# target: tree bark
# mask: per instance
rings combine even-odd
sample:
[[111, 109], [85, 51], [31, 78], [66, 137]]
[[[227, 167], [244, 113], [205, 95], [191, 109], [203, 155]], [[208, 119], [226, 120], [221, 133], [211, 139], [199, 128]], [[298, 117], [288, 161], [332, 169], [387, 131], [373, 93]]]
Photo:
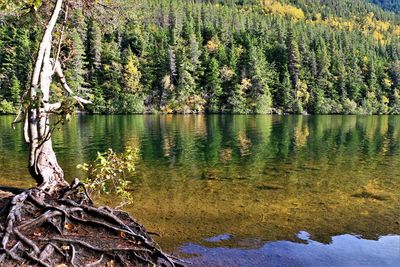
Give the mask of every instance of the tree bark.
[[31, 104], [28, 109], [26, 119], [24, 130], [25, 139], [29, 146], [29, 169], [30, 173], [37, 183], [39, 188], [51, 194], [68, 185], [64, 178], [64, 173], [58, 163], [52, 147], [50, 123], [50, 114], [57, 108], [61, 107], [60, 103], [52, 104], [49, 103], [50, 95], [50, 86], [57, 62], [50, 58], [52, 46], [52, 34], [63, 5], [63, 0], [57, 0], [51, 18], [48, 23], [40, 45], [33, 73], [29, 95]]
[[[51, 59], [52, 39], [52, 34], [63, 5], [63, 0], [57, 0], [40, 45], [29, 91], [30, 105], [25, 111], [24, 137], [29, 146], [29, 171], [39, 186], [26, 190], [14, 192], [18, 193], [0, 210], [0, 266], [36, 265], [45, 266], [59, 266], [67, 264], [73, 266], [88, 266], [107, 265], [111, 262], [115, 262], [115, 266], [182, 266], [179, 261], [161, 251], [145, 229], [127, 214], [107, 207], [96, 208], [83, 184], [77, 179], [70, 185], [65, 181], [63, 172], [57, 161], [55, 153], [52, 148], [50, 120], [50, 114], [59, 111], [63, 108], [61, 103], [50, 103], [50, 87], [53, 75], [57, 77], [66, 93], [80, 103], [86, 104], [90, 102], [75, 95], [68, 85], [62, 71], [61, 65], [58, 61], [61, 37], [55, 59]], [[12, 194], [2, 196], [10, 199]], [[68, 4], [64, 4], [66, 13]]]

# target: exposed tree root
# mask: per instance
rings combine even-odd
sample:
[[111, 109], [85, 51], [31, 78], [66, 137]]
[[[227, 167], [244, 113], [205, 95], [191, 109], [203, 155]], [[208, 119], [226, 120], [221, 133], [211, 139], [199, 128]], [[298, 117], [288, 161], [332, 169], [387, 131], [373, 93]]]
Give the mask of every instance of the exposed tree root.
[[126, 213], [106, 207], [95, 207], [82, 184], [76, 180], [71, 186], [66, 188], [56, 197], [49, 196], [46, 192], [36, 188], [27, 190], [13, 197], [1, 212], [0, 217], [1, 242], [0, 261], [0, 266], [70, 266], [79, 267], [84, 266], [88, 267], [95, 266], [182, 266], [182, 262], [173, 257], [162, 252], [143, 227]]

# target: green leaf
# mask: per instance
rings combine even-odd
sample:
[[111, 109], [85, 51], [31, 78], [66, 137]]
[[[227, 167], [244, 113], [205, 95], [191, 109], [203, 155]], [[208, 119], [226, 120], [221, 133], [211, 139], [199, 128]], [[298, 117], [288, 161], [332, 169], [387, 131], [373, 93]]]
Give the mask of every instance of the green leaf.
[[33, 7], [35, 11], [37, 11], [41, 4], [41, 0], [35, 0], [33, 4]]

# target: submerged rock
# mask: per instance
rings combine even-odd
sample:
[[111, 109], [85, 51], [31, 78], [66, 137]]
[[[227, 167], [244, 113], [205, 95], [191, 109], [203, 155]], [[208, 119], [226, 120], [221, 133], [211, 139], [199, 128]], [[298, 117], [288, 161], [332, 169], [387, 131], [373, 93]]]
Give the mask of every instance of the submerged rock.
[[280, 190], [284, 189], [284, 187], [279, 185], [269, 184], [263, 184], [255, 187], [260, 190]]
[[373, 193], [365, 191], [363, 191], [352, 195], [353, 197], [364, 198], [379, 200], [381, 201], [390, 200], [391, 198], [389, 194], [380, 193], [380, 194]]
[[384, 201], [392, 199], [392, 195], [384, 190], [375, 182], [371, 182], [366, 185], [358, 192], [352, 195], [354, 197], [370, 199], [378, 200], [380, 201]]

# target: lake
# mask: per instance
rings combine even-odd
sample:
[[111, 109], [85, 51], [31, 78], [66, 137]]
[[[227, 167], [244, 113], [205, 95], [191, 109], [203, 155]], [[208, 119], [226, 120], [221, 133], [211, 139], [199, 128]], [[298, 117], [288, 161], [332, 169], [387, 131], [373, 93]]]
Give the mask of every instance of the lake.
[[[397, 266], [400, 261], [400, 116], [307, 116], [225, 115], [126, 115], [118, 116], [80, 115], [55, 132], [52, 140], [60, 163], [69, 179], [85, 176], [75, 165], [95, 159], [97, 152], [111, 148], [119, 152], [130, 146], [141, 148], [135, 176], [131, 178], [135, 204], [125, 208], [151, 231], [160, 233], [161, 237], [154, 237], [166, 251], [183, 256], [195, 266]], [[0, 116], [0, 182], [5, 185], [32, 186], [27, 170], [27, 148], [23, 141], [21, 124], [13, 131], [10, 126], [14, 116]], [[105, 204], [115, 204], [110, 196]]]

